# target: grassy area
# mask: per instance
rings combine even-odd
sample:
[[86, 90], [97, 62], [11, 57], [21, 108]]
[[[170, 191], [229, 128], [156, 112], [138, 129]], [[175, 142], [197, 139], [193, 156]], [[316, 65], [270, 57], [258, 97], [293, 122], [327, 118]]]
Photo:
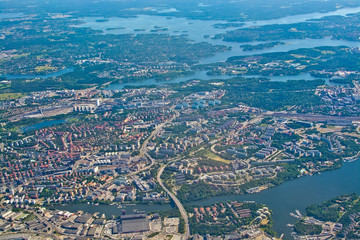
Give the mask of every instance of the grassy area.
[[328, 126], [325, 128], [317, 128], [317, 130], [321, 133], [326, 133], [339, 132], [341, 131], [343, 127], [339, 126]]
[[35, 217], [33, 214], [29, 214], [29, 215], [25, 217], [22, 221], [25, 222], [30, 221], [36, 218]]
[[80, 120], [78, 117], [69, 117], [71, 118], [67, 118], [66, 120], [68, 123], [72, 123], [77, 122]]
[[0, 85], [0, 90], [4, 90], [9, 88], [11, 85], [10, 83], [6, 83], [2, 82]]
[[55, 70], [55, 68], [47, 65], [45, 66], [38, 66], [35, 68], [36, 72], [40, 73], [43, 72], [51, 71]]
[[13, 59], [17, 59], [29, 56], [31, 54], [29, 53], [24, 53], [20, 54], [16, 54], [11, 56]]
[[15, 219], [17, 220], [26, 218], [26, 217], [30, 214], [24, 213], [22, 214]]
[[19, 98], [25, 96], [25, 94], [19, 93], [3, 93], [1, 94], [0, 95], [0, 101], [9, 100], [14, 100]]
[[152, 238], [158, 235], [160, 233], [158, 232], [153, 232], [155, 233], [151, 233], [148, 237], [148, 238]]
[[205, 155], [204, 156], [212, 160], [225, 163], [228, 164], [230, 164], [230, 161], [226, 160], [211, 152], [207, 151]]

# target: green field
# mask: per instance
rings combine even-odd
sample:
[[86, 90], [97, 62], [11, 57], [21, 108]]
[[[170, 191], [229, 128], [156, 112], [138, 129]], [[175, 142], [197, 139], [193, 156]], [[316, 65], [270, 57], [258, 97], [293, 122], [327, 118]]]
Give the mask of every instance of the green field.
[[26, 95], [25, 94], [19, 93], [3, 93], [1, 94], [0, 95], [0, 101], [10, 100], [14, 100], [22, 97]]
[[204, 156], [212, 160], [225, 163], [228, 164], [230, 164], [230, 161], [226, 160], [215, 154], [211, 152], [207, 152]]

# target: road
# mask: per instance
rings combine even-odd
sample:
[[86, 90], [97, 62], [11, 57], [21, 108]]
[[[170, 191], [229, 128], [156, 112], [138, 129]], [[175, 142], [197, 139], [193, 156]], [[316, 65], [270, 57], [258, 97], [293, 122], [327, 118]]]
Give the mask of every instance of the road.
[[[174, 202], [179, 210], [181, 215], [185, 222], [185, 232], [183, 235], [183, 239], [187, 240], [190, 236], [190, 232], [188, 215], [185, 209], [181, 203], [178, 199], [171, 191], [167, 189], [163, 183], [162, 184], [161, 176], [165, 168], [170, 162], [168, 162], [168, 163], [161, 167], [158, 172], [157, 176], [157, 180], [161, 187], [164, 189]], [[146, 156], [147, 157], [151, 160], [151, 164], [145, 168], [131, 174], [132, 175], [136, 174], [141, 171], [143, 171], [149, 169], [155, 164], [155, 160], [147, 153], [147, 147], [148, 141], [158, 134], [162, 129], [165, 125], [171, 122], [177, 117], [180, 115], [177, 111], [174, 116], [166, 121], [158, 125], [155, 129], [150, 135], [143, 143], [140, 149], [140, 157]]]
[[155, 127], [155, 129], [150, 135], [143, 143], [140, 149], [140, 157], [143, 157], [147, 152], [147, 147], [148, 141], [159, 133], [163, 126], [171, 122], [177, 117], [179, 116], [179, 113], [177, 112], [175, 112], [174, 116], [166, 121], [162, 123]]
[[[252, 119], [249, 121], [250, 120], [246, 120], [246, 121], [242, 123], [242, 126], [238, 131], [245, 129], [249, 124], [252, 124], [256, 122], [261, 120], [263, 118], [261, 117], [257, 117]], [[214, 144], [210, 147], [210, 149], [213, 153], [217, 154], [219, 153], [215, 150], [215, 146], [219, 143], [217, 142], [221, 142], [224, 137], [221, 137], [221, 138], [214, 140]]]
[[[57, 226], [51, 223], [41, 216], [34, 211], [33, 214], [38, 218], [40, 222], [43, 222], [46, 226], [51, 228], [51, 230], [55, 230], [58, 233], [62, 235], [65, 235], [61, 229]], [[54, 233], [54, 238], [57, 239], [59, 239], [55, 234]]]
[[147, 150], [147, 145], [150, 139], [151, 139], [159, 133], [165, 125], [171, 122], [177, 117], [179, 116], [179, 113], [177, 111], [174, 116], [171, 118], [155, 127], [155, 130], [150, 134], [148, 138], [145, 139], [139, 151], [141, 151], [140, 152], [139, 156], [142, 157], [146, 156], [151, 162], [151, 164], [146, 167], [135, 172], [130, 173], [129, 176], [132, 176], [137, 174], [140, 172], [148, 170], [155, 164], [155, 160], [147, 153], [148, 149]]
[[323, 121], [331, 119], [336, 120], [343, 120], [360, 121], [360, 117], [356, 116], [332, 116], [317, 114], [298, 113], [278, 112], [267, 112], [263, 113], [260, 113], [256, 115], [268, 116], [272, 116], [288, 118], [295, 118], [312, 121]]
[[[160, 132], [165, 125], [173, 121], [179, 114], [177, 111], [174, 116], [171, 118], [155, 127], [155, 129], [144, 141], [142, 145], [139, 150], [139, 157], [147, 157], [151, 162], [151, 164], [145, 167], [134, 172], [129, 173], [127, 176], [133, 176], [141, 172], [151, 169], [155, 163], [155, 159], [154, 159], [147, 153], [148, 149], [147, 148], [148, 142]], [[113, 166], [102, 167], [102, 169], [114, 169], [117, 167], [113, 165]]]
[[[0, 236], [0, 240], [17, 239], [60, 239], [57, 237], [53, 234], [49, 234], [41, 232], [22, 231], [17, 231], [19, 232], [14, 232], [2, 233]], [[42, 237], [42, 238], [40, 237], [41, 235]]]
[[161, 176], [165, 168], [168, 164], [164, 164], [159, 170], [157, 176], [157, 180], [159, 184], [167, 193], [171, 198], [176, 205], [179, 210], [182, 217], [185, 223], [185, 232], [182, 239], [186, 240], [187, 239], [190, 237], [190, 231], [188, 215], [185, 209], [182, 204], [174, 194], [169, 190], [165, 187], [161, 179]]
[[[51, 223], [44, 218], [39, 214], [34, 211], [30, 211], [40, 222], [45, 224], [47, 228], [51, 229], [46, 233], [38, 231], [25, 231], [27, 230], [15, 232], [11, 232], [0, 234], [1, 235], [0, 239], [9, 239], [26, 238], [23, 236], [31, 236], [40, 235], [44, 237], [46, 239], [51, 239], [58, 240], [60, 239], [58, 235], [56, 234], [60, 234], [63, 236], [68, 236], [70, 237], [71, 235], [64, 234], [62, 230], [57, 226], [56, 225]], [[39, 237], [35, 239], [41, 239]], [[51, 233], [54, 232], [54, 234]]]
[[[130, 177], [136, 175], [141, 172], [151, 169], [155, 163], [155, 159], [154, 159], [146, 152], [148, 151], [147, 146], [148, 142], [162, 130], [163, 126], [171, 122], [177, 117], [179, 116], [179, 112], [175, 112], [174, 116], [171, 118], [155, 127], [155, 129], [144, 141], [142, 145], [139, 150], [140, 152], [139, 156], [142, 157], [147, 157], [151, 162], [151, 164], [145, 167], [134, 172], [129, 173], [127, 176]], [[101, 188], [105, 189], [108, 188], [112, 183], [113, 185], [113, 181], [109, 181]], [[117, 167], [115, 166], [110, 166], [106, 168], [109, 169], [113, 169]], [[90, 192], [85, 196], [87, 196], [92, 193]], [[82, 159], [82, 160], [87, 157], [87, 156]], [[81, 162], [79, 161], [78, 160], [79, 163], [78, 164]]]

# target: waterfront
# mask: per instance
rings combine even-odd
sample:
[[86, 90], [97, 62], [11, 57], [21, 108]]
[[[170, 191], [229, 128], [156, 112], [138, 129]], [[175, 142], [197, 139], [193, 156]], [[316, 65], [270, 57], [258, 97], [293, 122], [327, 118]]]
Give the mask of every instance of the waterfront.
[[[224, 29], [213, 27], [217, 24], [224, 24], [227, 22], [219, 21], [191, 20], [183, 18], [169, 18], [161, 16], [139, 15], [137, 17], [131, 18], [121, 18], [119, 17], [106, 19], [109, 20], [104, 22], [98, 20], [102, 18], [89, 17], [83, 18], [84, 23], [76, 27], [87, 27], [92, 29], [101, 31], [105, 34], [151, 34], [154, 29], [160, 25], [168, 31], [156, 32], [161, 34], [180, 35], [185, 35], [191, 40], [197, 42], [207, 42], [214, 45], [224, 45], [231, 48], [232, 50], [219, 53], [214, 56], [202, 59], [198, 62], [201, 64], [207, 64], [226, 61], [230, 57], [251, 55], [267, 53], [289, 51], [301, 48], [312, 48], [322, 46], [339, 46], [358, 47], [360, 43], [342, 40], [337, 40], [328, 38], [318, 39], [295, 39], [285, 40], [285, 45], [278, 45], [272, 48], [253, 51], [243, 51], [240, 45], [248, 44], [255, 45], [269, 42], [259, 42], [259, 41], [239, 43], [235, 42], [226, 42], [221, 39], [214, 39], [210, 37], [224, 32], [239, 29], [239, 27], [233, 27]], [[283, 22], [299, 23], [303, 20], [317, 19], [325, 15], [316, 13], [306, 15], [307, 17], [290, 16], [283, 19]], [[268, 20], [260, 22], [259, 26], [272, 24], [278, 20]], [[360, 8], [344, 10], [341, 13], [348, 13], [359, 12]], [[252, 22], [248, 22], [247, 25], [256, 24]], [[209, 38], [204, 38], [204, 35], [209, 35]], [[345, 15], [335, 11], [341, 15]]]
[[131, 205], [126, 204], [122, 205], [119, 207], [116, 205], [98, 205], [82, 203], [77, 204], [59, 205], [55, 206], [55, 208], [60, 210], [64, 210], [72, 212], [75, 212], [81, 210], [85, 212], [92, 213], [100, 212], [101, 214], [105, 214], [107, 218], [108, 217], [121, 215], [124, 210], [127, 214], [131, 214], [135, 211], [144, 211], [149, 212], [164, 211], [169, 210], [173, 208], [170, 204], [162, 204], [164, 205], [156, 204], [151, 205], [147, 204], [129, 204]]
[[[285, 40], [283, 45], [278, 45], [272, 48], [252, 51], [244, 51], [239, 45], [248, 44], [255, 45], [269, 42], [246, 42], [242, 43], [230, 42], [225, 42], [220, 39], [204, 38], [204, 34], [212, 36], [240, 28], [241, 27], [232, 27], [224, 29], [213, 27], [217, 24], [225, 24], [225, 21], [203, 20], [195, 20], [182, 18], [147, 15], [138, 15], [137, 17], [131, 18], [127, 18], [115, 17], [107, 19], [109, 21], [97, 21], [104, 18], [87, 17], [83, 18], [84, 23], [76, 26], [79, 27], [88, 27], [96, 30], [100, 30], [107, 34], [150, 34], [160, 26], [167, 29], [167, 31], [156, 33], [175, 35], [181, 35], [185, 34], [191, 40], [197, 42], [207, 42], [214, 45], [226, 45], [231, 50], [222, 52], [210, 57], [204, 58], [199, 60], [199, 64], [209, 64], [226, 61], [229, 57], [253, 55], [277, 52], [285, 52], [302, 48], [311, 48], [323, 46], [336, 46], [359, 47], [360, 43], [342, 40], [336, 40], [328, 38], [318, 39], [297, 39]], [[279, 19], [268, 20], [253, 22], [245, 22], [243, 27], [260, 26], [278, 23], [296, 23], [310, 20], [332, 15], [344, 15], [359, 12], [360, 8], [346, 8], [327, 13], [316, 13], [301, 15], [294, 15]], [[105, 88], [111, 90], [121, 89], [127, 86], [140, 86], [159, 85], [183, 82], [194, 79], [204, 80], [217, 79], [227, 79], [233, 76], [208, 76], [205, 71], [197, 71], [196, 73], [175, 78], [168, 81], [157, 81], [151, 78], [144, 81], [125, 83], [113, 83]], [[4, 77], [10, 80], [22, 78], [30, 79], [39, 78], [43, 79], [57, 77], [75, 70], [71, 67], [52, 73], [41, 75], [1, 75], [0, 77]], [[303, 74], [296, 76], [280, 76], [270, 77], [271, 81], [303, 80], [311, 80], [316, 79], [308, 74]]]
[[[320, 39], [293, 39], [284, 41], [285, 44], [276, 46], [272, 48], [253, 51], [244, 51], [239, 45], [248, 44], [254, 45], [268, 42], [247, 42], [243, 43], [229, 42], [225, 42], [221, 39], [204, 38], [204, 35], [212, 36], [240, 28], [234, 27], [223, 29], [214, 27], [215, 24], [222, 24], [227, 22], [217, 21], [193, 20], [189, 19], [172, 17], [142, 15], [132, 18], [121, 18], [119, 17], [106, 19], [109, 21], [97, 21], [102, 18], [87, 17], [83, 19], [84, 23], [76, 27], [88, 27], [97, 30], [103, 31], [104, 34], [149, 34], [160, 25], [168, 31], [158, 33], [174, 35], [180, 35], [185, 34], [191, 40], [197, 42], [207, 42], [213, 45], [226, 45], [231, 50], [222, 52], [210, 57], [200, 59], [198, 64], [209, 64], [226, 61], [228, 58], [236, 56], [244, 56], [269, 53], [278, 52], [285, 52], [302, 48], [311, 48], [323, 46], [336, 46], [359, 47], [360, 43], [356, 42], [326, 38]], [[159, 85], [183, 82], [194, 79], [202, 80], [219, 79], [227, 79], [234, 76], [208, 76], [205, 71], [197, 71], [196, 73], [185, 76], [178, 77], [167, 81], [157, 81], [154, 79], [148, 79], [144, 81], [128, 83], [112, 83], [104, 89], [112, 90], [121, 89], [127, 86], [140, 86]], [[281, 22], [288, 23], [295, 23], [313, 19], [317, 19], [326, 16], [331, 15], [331, 13], [312, 13], [314, 14], [299, 15], [291, 16], [281, 19]], [[304, 80], [311, 80], [316, 79], [308, 74], [305, 73], [297, 76], [280, 76], [270, 77], [271, 81]], [[332, 14], [346, 15], [347, 14], [360, 11], [360, 7], [351, 9], [343, 9], [333, 12]], [[278, 20], [265, 20], [267, 21], [251, 22], [244, 23], [250, 26], [256, 24], [256, 26], [271, 24]], [[331, 85], [328, 80], [327, 84]]]
[[184, 76], [174, 78], [170, 80], [166, 81], [158, 81], [154, 79], [150, 79], [143, 81], [124, 83], [115, 83], [111, 84], [104, 89], [109, 90], [117, 90], [122, 89], [127, 86], [142, 86], [161, 85], [175, 83], [185, 82], [191, 80], [201, 80], [222, 79], [228, 79], [233, 77], [235, 76], [222, 75], [216, 76], [212, 76], [206, 75], [207, 71], [197, 71], [196, 73]]
[[[97, 17], [87, 17], [83, 18], [83, 24], [78, 25], [74, 25], [74, 27], [88, 27], [93, 29], [102, 31], [106, 34], [138, 34], [161, 33], [176, 35], [188, 35], [191, 40], [198, 41], [206, 41], [213, 43], [214, 40], [210, 38], [204, 38], [204, 35], [210, 35], [210, 36], [241, 28], [278, 24], [291, 24], [308, 21], [324, 17], [336, 15], [344, 16], [346, 15], [360, 12], [360, 7], [354, 8], [344, 8], [329, 12], [293, 15], [277, 19], [264, 20], [260, 21], [249, 21], [241, 22], [244, 26], [240, 27], [215, 28], [214, 25], [219, 24], [226, 24], [226, 21], [208, 20], [196, 20], [192, 19], [151, 15], [138, 15], [135, 17], [128, 17], [124, 18], [120, 17], [103, 18]], [[158, 32], [154, 31], [157, 29], [163, 29], [163, 31]]]
[[297, 210], [304, 214], [306, 206], [327, 200], [339, 195], [350, 193], [360, 193], [360, 180], [359, 176], [360, 170], [360, 161], [354, 161], [356, 162], [346, 163], [341, 169], [325, 172], [318, 175], [304, 177], [286, 182], [277, 187], [262, 191], [262, 192], [249, 195], [236, 195], [217, 197], [189, 203], [194, 206], [202, 206], [211, 204], [216, 202], [232, 200], [245, 201], [253, 201], [265, 204], [273, 211], [273, 216], [274, 222], [273, 229], [280, 234], [284, 233], [285, 235], [284, 239], [291, 239], [290, 235], [291, 229], [285, 225], [293, 223], [297, 220], [288, 214]]
[[360, 42], [354, 42], [342, 40], [338, 40], [327, 38], [321, 39], [296, 39], [286, 40], [282, 41], [286, 44], [276, 46], [271, 48], [261, 50], [247, 51], [243, 51], [243, 49], [239, 46], [248, 44], [253, 45], [268, 43], [272, 41], [264, 42], [260, 42], [260, 41], [240, 43], [229, 42], [225, 42], [221, 40], [213, 40], [212, 44], [225, 45], [231, 47], [231, 51], [227, 51], [219, 53], [211, 57], [202, 59], [199, 62], [199, 64], [209, 64], [219, 62], [225, 62], [228, 58], [236, 56], [246, 56], [253, 55], [270, 53], [279, 52], [285, 52], [294, 50], [302, 48], [312, 48], [324, 46], [337, 46], [358, 47], [360, 46]]
[[308, 21], [310, 21], [314, 19], [319, 19], [324, 17], [337, 15], [340, 16], [346, 16], [346, 15], [360, 12], [360, 7], [356, 7], [354, 8], [342, 8], [334, 11], [326, 12], [320, 13], [322, 12], [318, 12], [307, 14], [302, 14], [294, 15], [276, 19], [266, 20], [257, 21], [249, 22], [245, 22], [245, 24], [242, 28], [249, 27], [262, 26], [266, 25], [277, 24], [290, 24]]
[[[304, 213], [306, 206], [324, 201], [338, 195], [355, 192], [360, 193], [360, 179], [358, 175], [360, 171], [360, 161], [350, 163], [347, 163], [340, 169], [323, 173], [319, 175], [302, 177], [285, 183], [277, 187], [269, 189], [259, 193], [248, 195], [235, 195], [212, 198], [200, 201], [193, 202], [186, 204], [189, 206], [195, 205], [200, 206], [209, 205], [216, 202], [232, 200], [247, 201], [254, 201], [268, 205], [273, 211], [273, 217], [275, 221], [273, 229], [280, 234], [285, 233], [284, 239], [290, 239], [291, 229], [285, 225], [289, 223], [294, 223], [295, 219], [288, 214], [297, 209]], [[167, 34], [187, 34], [190, 39], [194, 41], [206, 41], [212, 44], [225, 45], [232, 48], [230, 51], [223, 52], [211, 57], [200, 60], [199, 64], [207, 64], [225, 61], [230, 57], [277, 52], [282, 52], [289, 51], [301, 48], [310, 48], [322, 46], [339, 46], [358, 47], [360, 43], [340, 40], [334, 40], [329, 38], [321, 39], [297, 39], [283, 41], [287, 44], [277, 46], [269, 49], [245, 52], [239, 46], [242, 44], [225, 42], [220, 39], [203, 38], [203, 34], [215, 35], [224, 32], [224, 29], [217, 29], [212, 26], [216, 22], [210, 21], [192, 20], [177, 18], [168, 18], [157, 16], [147, 16], [141, 15], [136, 18], [110, 18], [108, 22], [96, 22], [96, 18], [88, 18], [84, 19], [85, 23], [79, 26], [84, 27], [90, 27], [96, 30], [102, 30], [105, 34], [109, 33], [114, 34], [135, 34], [149, 33], [158, 22], [162, 22], [162, 27], [168, 28]], [[177, 78], [167, 81], [160, 82], [153, 79], [149, 79], [143, 82], [111, 84], [106, 89], [121, 89], [128, 85], [129, 86], [158, 85], [172, 83], [177, 83], [194, 79], [204, 80], [217, 79], [227, 79], [233, 77], [225, 75], [219, 76], [208, 76], [205, 71], [199, 71], [194, 74]], [[293, 23], [300, 22], [332, 15], [344, 15], [352, 13], [359, 12], [360, 8], [344, 9], [329, 13], [318, 13], [286, 17], [281, 19], [245, 23], [244, 27], [265, 25], [277, 23]], [[311, 80], [316, 79], [307, 73], [296, 76], [277, 76], [269, 78], [272, 81], [303, 80]], [[105, 210], [105, 206], [97, 206], [97, 211]], [[141, 28], [145, 31], [138, 32], [134, 31], [135, 28]], [[242, 43], [245, 44], [258, 44], [263, 42]], [[236, 28], [227, 28], [226, 31], [232, 30]], [[137, 205], [138, 210], [144, 205]], [[205, 32], [199, 32], [198, 29], [203, 29]], [[72, 206], [68, 209], [78, 209]], [[327, 78], [326, 83], [330, 84]], [[163, 205], [163, 207], [171, 205]], [[146, 205], [145, 208], [150, 206]]]
[[[259, 75], [247, 75], [239, 76], [231, 75], [233, 76], [227, 75], [220, 75], [216, 76], [206, 75], [207, 71], [197, 71], [196, 73], [185, 76], [178, 77], [167, 81], [157, 81], [154, 79], [149, 79], [145, 81], [134, 82], [126, 83], [114, 83], [109, 85], [104, 89], [109, 90], [119, 90], [124, 88], [127, 86], [143, 86], [160, 85], [177, 83], [184, 82], [192, 80], [203, 80], [224, 79], [228, 79], [236, 77], [256, 78], [260, 77], [264, 77]], [[294, 80], [312, 80], [319, 79], [312, 76], [308, 73], [298, 75], [290, 76], [279, 76], [265, 77], [271, 81], [284, 82]], [[329, 85], [337, 85], [330, 82], [329, 79], [325, 79], [325, 82]]]
[[[2, 127], [0, 187], [2, 210], [0, 214], [1, 235], [11, 236], [15, 233], [30, 233], [24, 238], [75, 238], [118, 239], [142, 235], [146, 238], [166, 239], [171, 234], [174, 238], [189, 239], [189, 220], [194, 239], [198, 235], [219, 239], [231, 234], [232, 238], [271, 239], [270, 227], [285, 239], [291, 239], [292, 234], [289, 226], [297, 220], [288, 213], [305, 214], [306, 206], [360, 190], [359, 136], [360, 112], [359, 62], [360, 48], [349, 48], [341, 45], [359, 47], [360, 12], [341, 21], [337, 18], [321, 22], [319, 30], [306, 22], [290, 27], [279, 36], [276, 31], [283, 26], [273, 26], [255, 35], [240, 31], [234, 40], [249, 39], [288, 39], [283, 42], [250, 42], [257, 51], [244, 51], [240, 43], [223, 42], [216, 33], [224, 33], [236, 24], [210, 25], [211, 21], [201, 21], [174, 17], [146, 16], [149, 20], [143, 23], [146, 29], [128, 29], [120, 24], [108, 27], [103, 32], [69, 26], [80, 23], [79, 17], [108, 15], [109, 4], [90, 11], [48, 13], [49, 6], [44, 6], [26, 18], [5, 20], [3, 33], [2, 74], [13, 74], [9, 80], [2, 78]], [[339, 197], [337, 219], [331, 219], [335, 223], [351, 220], [351, 225], [360, 226], [359, 218], [354, 225], [352, 210], [359, 211], [360, 199]], [[344, 239], [353, 239], [353, 234], [345, 223], [339, 234], [344, 234]], [[126, 35], [106, 35], [108, 31], [122, 30], [131, 31]], [[161, 19], [174, 21], [174, 28], [162, 26]], [[299, 12], [292, 3], [287, 6], [295, 8], [281, 10], [288, 14]], [[316, 81], [312, 75], [333, 77], [324, 81]], [[95, 24], [106, 24], [113, 20], [99, 18]], [[322, 215], [326, 214], [327, 205], [316, 209]], [[215, 14], [230, 17], [215, 6]], [[330, 232], [324, 223], [323, 232], [339, 233], [331, 227]], [[330, 36], [341, 39], [352, 39], [353, 42], [332, 40]], [[148, 213], [119, 217], [125, 212], [129, 215], [141, 211]], [[178, 10], [160, 8], [158, 12], [172, 12]], [[263, 192], [244, 195], [234, 194], [259, 191]], [[182, 25], [190, 30], [173, 30]], [[304, 15], [287, 19], [295, 22]], [[345, 200], [351, 208], [341, 208]], [[128, 85], [139, 86], [118, 91]], [[267, 20], [279, 13], [272, 11]], [[342, 80], [332, 81], [338, 76], [345, 76]], [[196, 64], [215, 63], [209, 67]], [[309, 48], [324, 45], [337, 47]], [[323, 39], [289, 39], [306, 37]], [[206, 27], [212, 31], [211, 35], [205, 33]], [[158, 212], [163, 219], [151, 215]], [[224, 63], [231, 56], [245, 56], [231, 59]], [[220, 43], [227, 46], [208, 46]], [[314, 226], [300, 226], [310, 230]], [[98, 219], [103, 213], [107, 219]], [[341, 160], [350, 161], [342, 166]], [[312, 174], [299, 178], [299, 174]], [[245, 24], [262, 24], [256, 21]], [[149, 88], [139, 88], [146, 83]], [[333, 87], [334, 82], [343, 84]]]
[[[244, 201], [253, 201], [265, 204], [273, 211], [273, 216], [274, 222], [273, 229], [279, 234], [285, 233], [284, 239], [291, 239], [290, 235], [291, 229], [285, 225], [289, 223], [294, 223], [296, 219], [288, 214], [297, 210], [304, 214], [306, 206], [327, 200], [339, 195], [350, 193], [360, 193], [360, 180], [359, 176], [360, 170], [360, 161], [353, 162], [344, 164], [342, 168], [317, 175], [303, 177], [286, 182], [277, 187], [271, 188], [263, 191], [259, 193], [243, 195], [234, 195], [214, 197], [204, 200], [187, 203], [186, 206], [203, 206], [210, 205], [217, 202], [223, 202], [231, 200]], [[97, 212], [104, 213], [108, 216], [120, 214], [123, 209], [130, 213], [135, 209], [142, 211], [154, 211], [167, 210], [171, 208], [170, 204], [162, 205], [126, 205], [122, 208], [117, 208], [117, 206], [99, 205], [98, 206], [85, 204], [73, 204], [61, 206], [57, 206], [57, 209], [72, 211], [76, 211], [80, 210], [87, 211], [92, 213]]]
[[65, 74], [68, 73], [72, 72], [74, 69], [70, 67], [71, 68], [65, 68], [56, 72], [46, 74], [42, 75], [0, 75], [0, 77], [2, 77], [6, 78], [10, 80], [17, 79], [33, 79], [38, 78], [42, 79], [51, 78], [57, 77]]

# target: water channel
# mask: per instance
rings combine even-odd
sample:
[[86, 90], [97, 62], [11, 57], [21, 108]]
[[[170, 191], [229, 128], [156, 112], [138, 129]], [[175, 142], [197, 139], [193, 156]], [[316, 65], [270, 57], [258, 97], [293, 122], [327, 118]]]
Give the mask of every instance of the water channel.
[[[122, 89], [128, 86], [144, 86], [159, 85], [176, 83], [185, 82], [191, 80], [202, 80], [207, 81], [205, 80], [222, 79], [229, 79], [237, 76], [224, 75], [214, 76], [206, 75], [207, 71], [197, 71], [196, 73], [180, 77], [175, 78], [167, 81], [158, 81], [155, 79], [149, 79], [144, 81], [125, 83], [115, 83], [111, 84], [104, 89], [109, 90], [117, 90]], [[299, 75], [289, 76], [277, 76], [265, 77], [271, 79], [269, 81], [285, 82], [289, 80], [312, 80], [319, 79], [310, 75], [310, 73], [304, 73]], [[259, 75], [243, 75], [242, 77], [251, 78], [264, 77]], [[329, 79], [324, 79], [328, 85], [337, 85], [329, 81]]]
[[[225, 202], [230, 200], [245, 201], [253, 201], [265, 204], [273, 211], [274, 224], [273, 229], [280, 234], [285, 233], [284, 239], [291, 239], [291, 228], [285, 225], [293, 223], [297, 220], [288, 214], [297, 210], [304, 214], [306, 206], [327, 200], [339, 195], [351, 193], [356, 193], [360, 194], [360, 161], [353, 162], [344, 164], [342, 168], [336, 170], [325, 172], [321, 174], [312, 176], [307, 176], [292, 180], [284, 183], [279, 186], [265, 190], [259, 193], [242, 195], [234, 195], [215, 197], [199, 201], [187, 203], [188, 206], [205, 206], [220, 202]], [[117, 206], [101, 205], [96, 206], [91, 204], [86, 204], [82, 203], [80, 204], [60, 205], [55, 208], [74, 212], [80, 210], [92, 213], [97, 212], [104, 213], [108, 216], [121, 214], [124, 209], [129, 214], [135, 209], [142, 211], [158, 211], [171, 209], [171, 205], [167, 204], [163, 205], [124, 205], [123, 208], [118, 208]]]

